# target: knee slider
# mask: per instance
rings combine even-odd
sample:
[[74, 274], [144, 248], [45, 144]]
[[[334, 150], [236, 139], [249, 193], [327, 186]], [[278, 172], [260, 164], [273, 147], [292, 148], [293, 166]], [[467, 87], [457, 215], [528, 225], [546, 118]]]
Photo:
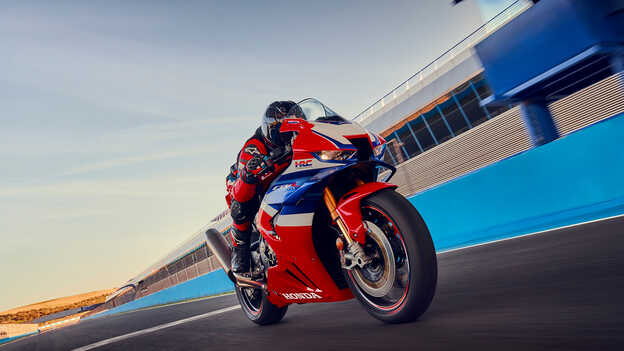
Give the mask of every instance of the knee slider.
[[231, 214], [233, 221], [237, 224], [241, 224], [252, 220], [254, 215], [257, 210], [254, 206], [254, 201], [249, 201], [242, 203], [232, 199], [231, 208]]

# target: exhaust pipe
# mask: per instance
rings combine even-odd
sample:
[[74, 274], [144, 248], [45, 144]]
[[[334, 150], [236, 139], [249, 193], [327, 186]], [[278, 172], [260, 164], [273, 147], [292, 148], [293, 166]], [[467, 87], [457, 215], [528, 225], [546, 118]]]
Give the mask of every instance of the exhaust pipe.
[[262, 282], [253, 280], [248, 278], [233, 274], [236, 280], [236, 284], [241, 287], [258, 288], [259, 288], [265, 291], [268, 291], [266, 284]]
[[231, 268], [231, 250], [224, 236], [217, 230], [212, 227], [205, 232], [207, 245], [210, 250], [212, 251], [227, 275], [232, 282], [236, 283], [236, 279], [233, 275]]
[[218, 230], [211, 228], [206, 231], [206, 241], [209, 248], [214, 254], [230, 280], [237, 285], [243, 287], [259, 288], [265, 290], [267, 290], [266, 284], [244, 277], [233, 274], [231, 267], [231, 249], [223, 235]]

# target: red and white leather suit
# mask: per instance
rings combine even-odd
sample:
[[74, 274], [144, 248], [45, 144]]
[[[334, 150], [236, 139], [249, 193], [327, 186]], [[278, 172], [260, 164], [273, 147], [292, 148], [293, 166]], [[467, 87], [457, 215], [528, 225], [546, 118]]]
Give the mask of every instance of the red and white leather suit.
[[[248, 165], [251, 160], [255, 158], [265, 158], [271, 153], [271, 146], [265, 141], [259, 128], [254, 135], [248, 139], [239, 153], [237, 159], [237, 164], [232, 166], [231, 171], [226, 180], [226, 187], [227, 191], [226, 200], [231, 212], [234, 227], [240, 234], [245, 233], [245, 235], [250, 232], [251, 223], [259, 208], [261, 199], [270, 184], [289, 164], [289, 159], [280, 164], [274, 164], [269, 170], [265, 170], [266, 167], [247, 167], [258, 162], [253, 161]], [[235, 246], [237, 242], [233, 236], [232, 240]], [[261, 176], [257, 175], [262, 172]]]

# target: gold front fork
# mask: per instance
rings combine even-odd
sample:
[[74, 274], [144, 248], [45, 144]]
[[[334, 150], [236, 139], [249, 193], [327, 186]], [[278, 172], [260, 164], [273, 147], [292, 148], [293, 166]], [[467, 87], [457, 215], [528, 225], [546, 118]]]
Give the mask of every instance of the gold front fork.
[[337, 212], [336, 207], [336, 201], [334, 196], [329, 187], [325, 187], [323, 197], [326, 205], [330, 213], [332, 220], [335, 221], [349, 246], [353, 241], [353, 240], [349, 234], [348, 230], [346, 226], [342, 220]]
[[[344, 238], [347, 242], [347, 246], [345, 252], [343, 252], [344, 244], [340, 238], [337, 238], [336, 245], [341, 257], [341, 264], [342, 268], [350, 270], [357, 266], [362, 268], [371, 262], [371, 258], [366, 255], [361, 245], [352, 239], [346, 226], [336, 210], [337, 207], [335, 198], [328, 186], [324, 190], [323, 197], [326, 205], [330, 213], [332, 220], [336, 222]], [[358, 179], [355, 183], [359, 186], [364, 184], [364, 182]]]

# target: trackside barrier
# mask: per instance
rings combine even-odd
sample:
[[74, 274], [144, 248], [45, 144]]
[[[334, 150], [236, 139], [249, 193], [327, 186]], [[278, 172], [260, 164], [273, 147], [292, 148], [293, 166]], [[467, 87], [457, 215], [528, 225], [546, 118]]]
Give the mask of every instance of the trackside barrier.
[[11, 337], [5, 338], [0, 338], [0, 345], [8, 342], [12, 341], [28, 336], [37, 334], [40, 332], [36, 331], [38, 332], [33, 332], [19, 335]]
[[72, 318], [60, 320], [56, 322], [40, 326], [39, 329], [40, 331], [44, 331], [49, 329], [53, 329], [66, 325], [70, 323], [75, 323], [79, 321], [81, 316], [77, 316]]
[[179, 284], [124, 304], [119, 306], [82, 319], [98, 318], [104, 316], [135, 310], [148, 307], [166, 304], [228, 292], [234, 290], [233, 284], [222, 270], [218, 270], [197, 277]]
[[622, 138], [624, 131], [624, 114], [620, 114], [580, 130], [547, 144], [527, 151], [410, 197], [411, 201], [420, 212], [429, 228], [437, 251], [544, 230], [624, 213], [624, 156]]
[[12, 341], [17, 339], [23, 337], [39, 333], [38, 324], [34, 323], [22, 323], [20, 324], [0, 324], [0, 344]]

